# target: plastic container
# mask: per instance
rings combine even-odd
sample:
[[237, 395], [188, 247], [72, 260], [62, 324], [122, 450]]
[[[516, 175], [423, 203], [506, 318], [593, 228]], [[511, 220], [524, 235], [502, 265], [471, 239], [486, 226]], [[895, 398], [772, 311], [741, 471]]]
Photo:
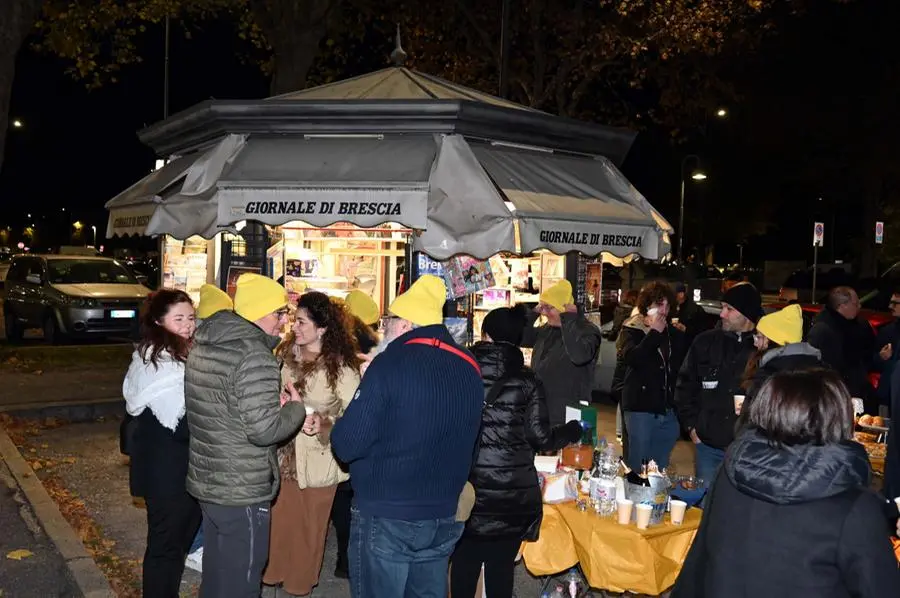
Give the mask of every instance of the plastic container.
[[[625, 481], [625, 497], [630, 500], [635, 504], [647, 504], [652, 506], [653, 510], [650, 520], [650, 525], [657, 525], [663, 522], [669, 498], [670, 484], [667, 478], [656, 476], [650, 476], [649, 479], [651, 486], [641, 486]], [[632, 510], [632, 521], [636, 521], [636, 509]]]

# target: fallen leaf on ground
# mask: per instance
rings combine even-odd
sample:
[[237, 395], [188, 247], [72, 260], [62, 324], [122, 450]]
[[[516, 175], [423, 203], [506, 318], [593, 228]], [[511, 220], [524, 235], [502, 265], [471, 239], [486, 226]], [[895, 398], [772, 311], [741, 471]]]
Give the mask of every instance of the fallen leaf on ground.
[[32, 552], [26, 549], [18, 549], [7, 553], [6, 558], [19, 561], [25, 558], [33, 556]]
[[34, 471], [38, 471], [42, 469], [42, 465], [39, 461], [35, 461], [31, 463], [31, 467]]

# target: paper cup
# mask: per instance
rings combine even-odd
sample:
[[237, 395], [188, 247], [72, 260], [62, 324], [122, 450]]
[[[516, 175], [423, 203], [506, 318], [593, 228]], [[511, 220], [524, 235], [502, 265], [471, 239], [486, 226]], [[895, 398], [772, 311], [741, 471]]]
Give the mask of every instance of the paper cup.
[[745, 400], [745, 395], [734, 395], [733, 397], [735, 414], [740, 415], [741, 413], [742, 406]]
[[673, 324], [678, 324], [680, 320], [679, 318], [675, 317], [671, 319], [671, 320]]
[[894, 502], [898, 509], [899, 512], [900, 510], [900, 496], [899, 496], [895, 498], [894, 497]]
[[643, 530], [648, 528], [651, 517], [653, 508], [653, 505], [644, 504], [635, 505], [636, 511], [636, 518], [637, 528]]
[[675, 525], [681, 525], [683, 522], [687, 507], [687, 503], [683, 501], [674, 499], [670, 501], [670, 513], [671, 523]]
[[309, 406], [305, 406], [305, 409], [306, 415], [311, 415], [315, 413], [315, 409]]
[[623, 525], [627, 525], [630, 523], [633, 505], [633, 501], [626, 499], [624, 499], [617, 502], [617, 519], [619, 524]]

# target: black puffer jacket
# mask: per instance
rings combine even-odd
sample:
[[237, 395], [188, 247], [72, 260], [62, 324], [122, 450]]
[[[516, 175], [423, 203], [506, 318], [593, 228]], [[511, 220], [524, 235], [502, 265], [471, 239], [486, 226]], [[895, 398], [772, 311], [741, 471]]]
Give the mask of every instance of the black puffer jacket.
[[817, 446], [808, 444], [774, 448], [758, 429], [748, 429], [737, 438], [727, 452], [724, 465], [716, 479], [699, 530], [670, 598], [754, 598], [758, 596], [789, 596], [793, 598], [884, 598], [900, 596], [900, 574], [889, 540], [892, 531], [882, 509], [882, 499], [868, 489], [870, 471], [865, 449], [853, 442]]
[[683, 359], [684, 336], [678, 329], [667, 327], [661, 332], [651, 329], [644, 322], [644, 316], [637, 314], [625, 323], [617, 340], [617, 375], [621, 366], [621, 405], [623, 411], [651, 413], [663, 415], [675, 405], [673, 397], [676, 377]]
[[542, 514], [542, 499], [534, 463], [535, 451], [556, 450], [580, 439], [581, 427], [576, 421], [551, 429], [542, 387], [531, 370], [525, 367], [521, 350], [512, 344], [483, 342], [475, 345], [472, 350], [481, 368], [487, 397], [494, 384], [501, 381], [503, 389], [492, 403], [485, 406], [476, 460], [471, 471], [470, 480], [476, 490], [476, 502], [466, 528], [466, 535], [505, 539], [535, 540], [538, 536]]

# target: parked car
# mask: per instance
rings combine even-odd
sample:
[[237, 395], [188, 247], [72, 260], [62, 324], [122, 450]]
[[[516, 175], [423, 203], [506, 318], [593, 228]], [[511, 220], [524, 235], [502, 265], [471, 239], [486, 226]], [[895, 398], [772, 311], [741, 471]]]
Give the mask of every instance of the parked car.
[[72, 338], [122, 336], [137, 337], [139, 306], [151, 290], [139, 283], [133, 273], [116, 260], [100, 257], [57, 255], [18, 255], [13, 258], [6, 281], [5, 301], [3, 305], [7, 341], [20, 342], [26, 328], [43, 328], [45, 341], [56, 344]]
[[11, 254], [4, 252], [0, 252], [0, 289], [1, 291], [4, 287], [5, 280], [11, 263]]

